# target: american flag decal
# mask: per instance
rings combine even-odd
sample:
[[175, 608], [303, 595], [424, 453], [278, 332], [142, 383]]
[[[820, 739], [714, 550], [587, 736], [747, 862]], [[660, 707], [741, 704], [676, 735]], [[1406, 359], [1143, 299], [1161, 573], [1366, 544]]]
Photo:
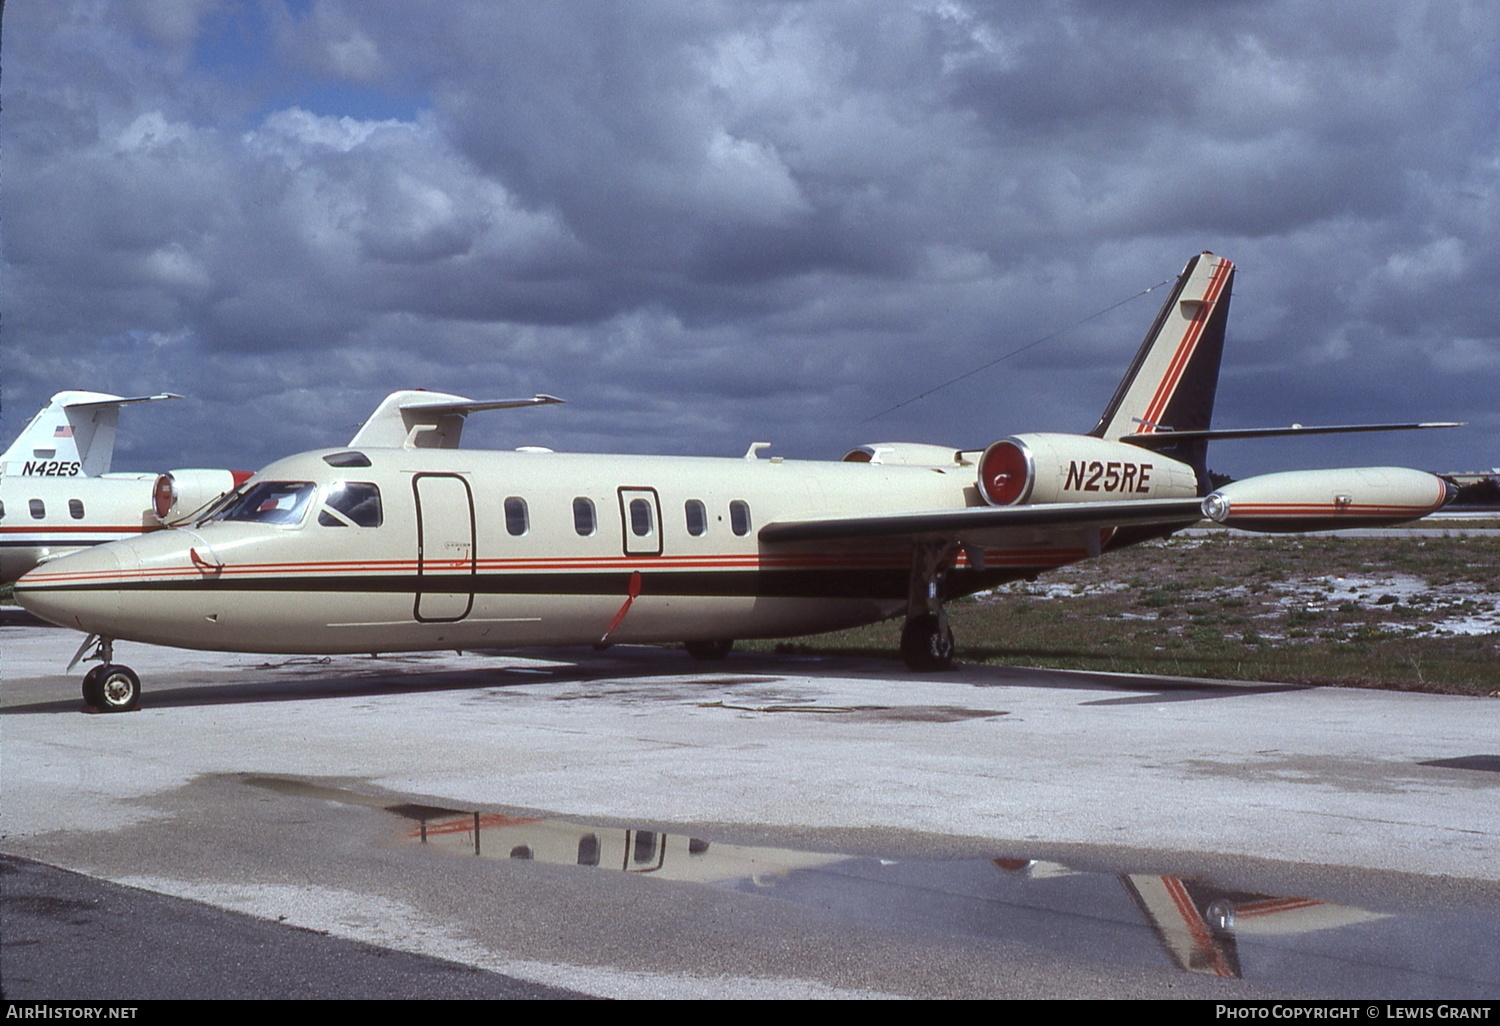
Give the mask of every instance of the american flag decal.
[[54, 438], [69, 438], [73, 437], [73, 427], [70, 425], [61, 425], [54, 430]]

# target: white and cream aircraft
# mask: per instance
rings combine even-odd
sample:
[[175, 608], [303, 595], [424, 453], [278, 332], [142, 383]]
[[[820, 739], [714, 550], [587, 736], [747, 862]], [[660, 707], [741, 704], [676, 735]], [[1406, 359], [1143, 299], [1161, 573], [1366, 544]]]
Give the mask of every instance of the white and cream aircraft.
[[1087, 434], [1031, 433], [999, 440], [980, 452], [906, 442], [861, 446], [836, 463], [757, 458], [758, 443], [741, 459], [476, 451], [457, 448], [466, 415], [477, 410], [557, 402], [554, 398], [484, 402], [420, 391], [390, 395], [345, 448], [307, 452], [270, 464], [192, 526], [88, 550], [39, 567], [16, 585], [17, 600], [44, 619], [89, 633], [75, 660], [99, 660], [82, 685], [88, 705], [105, 710], [134, 709], [140, 696], [137, 675], [112, 661], [114, 639], [220, 651], [335, 654], [588, 643], [683, 642], [696, 658], [721, 658], [735, 639], [809, 634], [903, 616], [902, 655], [914, 670], [943, 669], [955, 644], [943, 610], [947, 600], [1169, 533], [1207, 517], [1249, 530], [1290, 531], [1386, 524], [1419, 518], [1449, 502], [1454, 490], [1437, 476], [1397, 467], [1274, 473], [1210, 490], [1204, 452], [1210, 439], [1438, 426], [1408, 424], [1214, 431], [1210, 426], [1233, 274], [1230, 261], [1204, 253], [1186, 266], [1097, 426]]
[[175, 470], [164, 474], [110, 472], [120, 407], [181, 397], [168, 393], [128, 398], [89, 391], [68, 391], [55, 394], [0, 457], [0, 583], [12, 583], [33, 567], [79, 549], [160, 529], [178, 518], [189, 516], [248, 479], [249, 473], [199, 469]]

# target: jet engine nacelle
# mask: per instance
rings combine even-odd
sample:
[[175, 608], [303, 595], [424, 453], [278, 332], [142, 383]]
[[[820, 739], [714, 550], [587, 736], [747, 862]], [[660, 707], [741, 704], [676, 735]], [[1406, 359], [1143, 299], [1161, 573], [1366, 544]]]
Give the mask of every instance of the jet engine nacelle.
[[978, 487], [988, 503], [998, 506], [1044, 503], [1110, 501], [1129, 499], [1191, 498], [1198, 494], [1196, 476], [1190, 466], [1135, 445], [1086, 436], [1055, 433], [1036, 433], [1013, 436], [991, 444], [979, 460]]
[[152, 511], [160, 521], [166, 524], [185, 518], [238, 486], [252, 475], [247, 472], [212, 469], [178, 469], [158, 476], [153, 490]]
[[1456, 488], [1435, 475], [1407, 468], [1375, 467], [1280, 472], [1234, 481], [1204, 498], [1204, 512], [1210, 518], [1229, 527], [1258, 532], [1293, 532], [1390, 525], [1418, 519], [1448, 504], [1456, 494]]

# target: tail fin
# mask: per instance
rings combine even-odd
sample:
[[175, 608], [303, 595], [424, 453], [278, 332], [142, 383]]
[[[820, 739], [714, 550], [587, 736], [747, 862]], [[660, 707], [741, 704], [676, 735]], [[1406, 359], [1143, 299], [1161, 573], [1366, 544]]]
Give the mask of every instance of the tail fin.
[[120, 406], [182, 397], [166, 393], [149, 396], [125, 398], [96, 392], [68, 391], [55, 394], [49, 404], [37, 414], [0, 458], [5, 475], [60, 476], [99, 476], [110, 471]]
[[[1228, 260], [1206, 252], [1191, 259], [1177, 281], [1100, 420], [1090, 435], [1113, 440], [1136, 434], [1209, 429], [1211, 421], [1235, 267]], [[1208, 481], [1205, 462], [1206, 440], [1196, 439], [1177, 446], [1152, 446], [1167, 455], [1192, 466], [1199, 472], [1200, 482]]]
[[544, 394], [525, 399], [475, 400], [451, 394], [421, 390], [403, 390], [387, 396], [351, 439], [349, 446], [357, 447], [458, 448], [466, 417], [473, 412], [563, 403], [562, 399]]

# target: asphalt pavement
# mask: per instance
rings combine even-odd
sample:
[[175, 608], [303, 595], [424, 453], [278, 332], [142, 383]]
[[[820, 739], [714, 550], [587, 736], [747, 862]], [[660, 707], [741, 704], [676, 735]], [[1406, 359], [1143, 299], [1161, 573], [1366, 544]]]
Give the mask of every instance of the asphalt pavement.
[[916, 676], [885, 660], [733, 654], [721, 663], [695, 663], [680, 651], [631, 648], [320, 659], [234, 656], [116, 645], [146, 687], [139, 713], [86, 713], [75, 674], [63, 669], [79, 638], [10, 613], [1, 627], [0, 769], [4, 904], [0, 978], [7, 997], [280, 996], [1052, 997], [1500, 997], [1500, 700], [987, 667]]

